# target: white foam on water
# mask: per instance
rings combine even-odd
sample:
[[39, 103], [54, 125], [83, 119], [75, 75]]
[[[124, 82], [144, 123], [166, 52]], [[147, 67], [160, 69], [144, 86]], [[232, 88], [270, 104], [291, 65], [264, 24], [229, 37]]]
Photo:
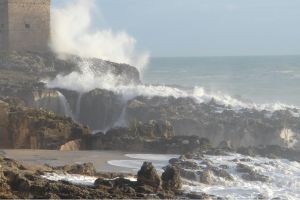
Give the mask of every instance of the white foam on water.
[[[67, 181], [73, 184], [80, 185], [93, 186], [95, 181], [97, 180], [97, 177], [92, 176], [88, 176], [72, 174], [62, 173], [63, 174], [53, 173], [46, 173], [40, 177], [53, 181]], [[134, 177], [132, 177], [129, 176], [124, 178], [131, 181], [136, 181], [138, 180]], [[113, 179], [104, 179], [107, 180], [114, 180], [120, 177], [117, 177]]]
[[[258, 195], [262, 195], [268, 199], [276, 198], [291, 199], [291, 200], [300, 198], [300, 163], [281, 159], [271, 159], [259, 157], [249, 157], [236, 154], [232, 154], [229, 156], [204, 156], [208, 159], [216, 166], [222, 165], [226, 165], [230, 168], [227, 171], [234, 177], [234, 181], [226, 181], [220, 178], [218, 183], [212, 185], [194, 184], [194, 186], [185, 184], [184, 189], [188, 191], [203, 192], [221, 197], [232, 199], [256, 199]], [[236, 171], [236, 163], [231, 160], [236, 159], [240, 159], [242, 158], [250, 158], [252, 162], [241, 162], [246, 165], [249, 166], [260, 174], [270, 177], [270, 182], [247, 181], [242, 178], [242, 174]]]
[[73, 184], [82, 185], [92, 186], [97, 178], [98, 177], [88, 176], [79, 175], [71, 174], [64, 174], [50, 173], [46, 173], [40, 177], [53, 181], [67, 181]]
[[72, 117], [70, 118], [74, 119], [73, 113], [67, 100], [64, 95], [60, 92], [58, 92], [59, 101], [60, 101], [63, 107], [64, 111], [64, 115], [68, 117]]

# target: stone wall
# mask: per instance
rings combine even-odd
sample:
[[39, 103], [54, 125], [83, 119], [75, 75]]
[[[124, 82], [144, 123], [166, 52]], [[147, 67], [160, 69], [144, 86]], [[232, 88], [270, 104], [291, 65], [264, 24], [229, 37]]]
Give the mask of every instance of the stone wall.
[[[2, 3], [2, 8], [5, 12], [5, 5], [7, 5], [8, 27], [8, 39], [7, 37], [8, 44], [5, 50], [12, 51], [24, 51], [43, 52], [48, 50], [48, 45], [50, 33], [50, 6], [51, 0], [0, 0], [4, 3]], [[5, 48], [5, 46], [2, 47]]]
[[1, 50], [5, 50], [9, 47], [7, 47], [8, 37], [8, 7], [7, 0], [0, 0], [0, 52]]

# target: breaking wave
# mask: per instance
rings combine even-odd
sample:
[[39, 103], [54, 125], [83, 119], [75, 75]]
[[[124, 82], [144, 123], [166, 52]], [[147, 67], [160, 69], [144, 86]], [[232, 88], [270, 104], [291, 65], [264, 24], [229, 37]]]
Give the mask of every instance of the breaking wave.
[[162, 97], [187, 98], [191, 98], [200, 103], [207, 103], [213, 100], [218, 104], [226, 107], [226, 109], [237, 111], [244, 109], [253, 109], [261, 111], [264, 110], [272, 112], [280, 110], [288, 110], [296, 116], [300, 116], [299, 108], [292, 105], [287, 105], [279, 102], [273, 103], [259, 104], [230, 96], [221, 92], [209, 92], [205, 90], [205, 88], [197, 86], [192, 89], [180, 89], [176, 87], [161, 85], [149, 85], [143, 84], [125, 83], [122, 76], [117, 76], [109, 72], [104, 74], [95, 72], [87, 61], [83, 61], [79, 64], [81, 71], [79, 72], [73, 72], [67, 75], [59, 75], [53, 80], [44, 80], [48, 88], [61, 88], [76, 91], [81, 94], [88, 92], [95, 89], [102, 89], [111, 91], [123, 97], [124, 101], [127, 101], [139, 96], [143, 96], [149, 98], [157, 96]]

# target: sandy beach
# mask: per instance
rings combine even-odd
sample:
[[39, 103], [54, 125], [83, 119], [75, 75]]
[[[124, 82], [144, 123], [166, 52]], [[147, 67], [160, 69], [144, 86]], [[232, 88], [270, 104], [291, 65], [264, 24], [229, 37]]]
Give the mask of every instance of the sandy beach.
[[96, 168], [97, 172], [112, 172], [125, 173], [129, 173], [136, 172], [132, 170], [127, 168], [113, 166], [108, 164], [108, 161], [113, 160], [129, 160], [129, 158], [125, 156], [126, 152], [114, 151], [64, 151], [42, 150], [1, 150], [5, 155], [6, 157], [20, 161], [24, 162], [26, 164], [48, 164], [52, 166], [60, 166], [70, 164], [70, 165], [75, 164], [80, 164], [90, 162], [92, 162]]

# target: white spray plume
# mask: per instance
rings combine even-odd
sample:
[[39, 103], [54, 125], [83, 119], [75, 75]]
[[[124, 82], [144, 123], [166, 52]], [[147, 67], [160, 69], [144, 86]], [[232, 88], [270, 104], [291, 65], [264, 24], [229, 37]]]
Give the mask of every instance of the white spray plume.
[[74, 54], [83, 57], [88, 58], [92, 57], [119, 63], [124, 63], [132, 65], [138, 68], [141, 73], [148, 62], [149, 54], [147, 53], [137, 53], [135, 48], [136, 44], [136, 40], [125, 32], [115, 32], [110, 29], [105, 29], [93, 31], [92, 28], [92, 10], [96, 7], [95, 0], [77, 0], [75, 1], [69, 1], [65, 7], [52, 9], [51, 30], [51, 41], [50, 46], [54, 52], [61, 56], [69, 54]]

